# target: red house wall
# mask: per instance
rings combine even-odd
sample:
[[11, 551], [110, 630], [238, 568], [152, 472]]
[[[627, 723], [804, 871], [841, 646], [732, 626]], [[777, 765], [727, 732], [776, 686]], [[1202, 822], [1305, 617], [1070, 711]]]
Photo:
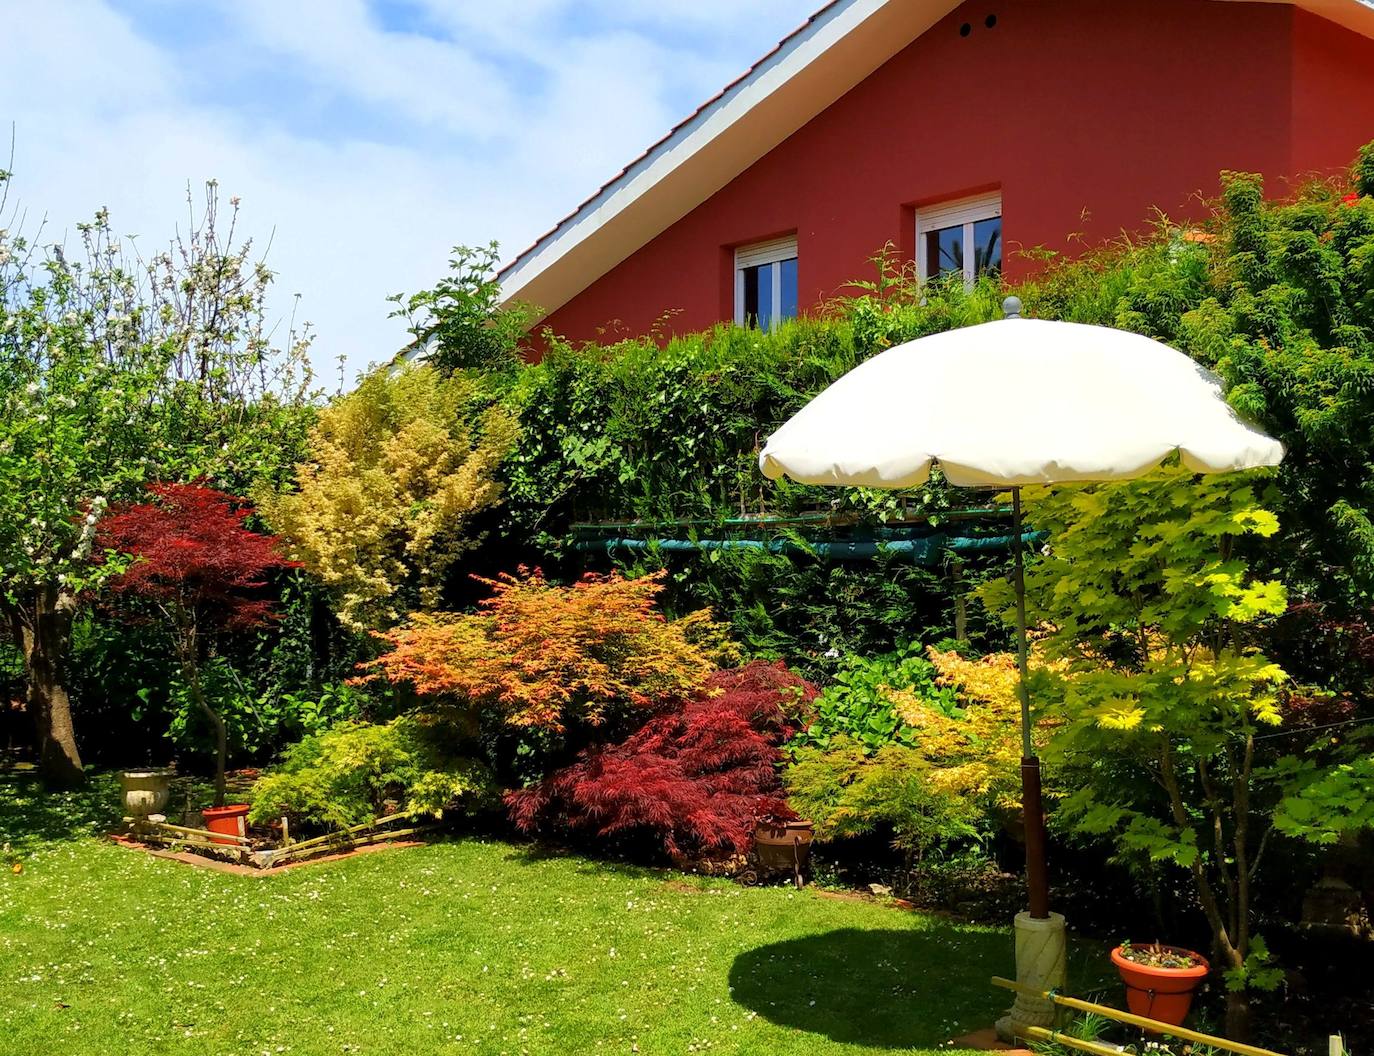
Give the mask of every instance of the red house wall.
[[1015, 278], [1034, 265], [1014, 250], [1035, 247], [1071, 252], [1144, 225], [1154, 206], [1175, 217], [1200, 213], [1203, 197], [1216, 195], [1220, 169], [1259, 171], [1272, 178], [1347, 163], [1358, 144], [1374, 136], [1374, 62], [1369, 61], [1369, 41], [1282, 4], [1168, 0], [981, 0], [963, 5], [698, 207], [547, 318], [546, 326], [574, 340], [645, 333], [669, 311], [668, 332], [690, 332], [733, 317], [733, 247], [796, 231], [800, 304], [813, 306], [873, 272], [867, 260], [891, 240], [909, 260], [914, 250], [914, 208], [1000, 187], [1008, 277]]
[[1293, 158], [1290, 170], [1299, 177], [1329, 175], [1334, 168], [1347, 169], [1359, 147], [1374, 139], [1374, 41], [1304, 11], [1295, 11], [1293, 29]]

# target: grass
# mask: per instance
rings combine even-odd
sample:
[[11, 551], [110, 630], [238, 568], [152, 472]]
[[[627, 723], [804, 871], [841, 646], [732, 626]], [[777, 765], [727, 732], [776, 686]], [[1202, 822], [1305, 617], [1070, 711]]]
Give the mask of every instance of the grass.
[[1009, 933], [783, 887], [751, 888], [564, 856], [543, 856], [520, 846], [472, 838], [392, 851], [262, 877], [225, 875], [153, 858], [100, 840], [116, 792], [107, 778], [83, 794], [43, 795], [31, 777], [0, 775], [0, 837], [23, 871], [0, 874], [0, 1050], [28, 1054], [374, 1054], [737, 1053], [775, 1056], [948, 1051], [951, 1038], [990, 1023], [1005, 1002], [987, 978], [1011, 970]]

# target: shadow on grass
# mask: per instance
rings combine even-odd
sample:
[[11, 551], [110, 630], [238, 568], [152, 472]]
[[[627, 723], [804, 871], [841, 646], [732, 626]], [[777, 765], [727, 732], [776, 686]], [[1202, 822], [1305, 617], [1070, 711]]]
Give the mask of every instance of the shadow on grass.
[[962, 929], [952, 925], [935, 924], [925, 929], [843, 929], [762, 946], [738, 955], [728, 975], [734, 1000], [774, 1024], [810, 1032], [840, 1043], [886, 1048], [936, 1048], [961, 1034], [990, 1024], [1006, 1001], [988, 982], [990, 975], [1005, 971], [1010, 955], [1009, 937], [1003, 933]]
[[585, 875], [612, 875], [627, 879], [660, 879], [682, 877], [683, 873], [667, 866], [646, 865], [597, 855], [594, 848], [583, 848], [538, 842], [512, 843], [509, 835], [497, 835], [492, 837], [508, 844], [505, 857], [510, 861], [522, 864], [535, 864], [547, 862], [561, 862], [577, 873]]
[[120, 821], [120, 798], [117, 775], [110, 773], [92, 775], [83, 786], [73, 790], [57, 790], [46, 787], [35, 770], [24, 768], [0, 769], [0, 843], [9, 843], [11, 855], [22, 855], [54, 842], [97, 836], [110, 829]]

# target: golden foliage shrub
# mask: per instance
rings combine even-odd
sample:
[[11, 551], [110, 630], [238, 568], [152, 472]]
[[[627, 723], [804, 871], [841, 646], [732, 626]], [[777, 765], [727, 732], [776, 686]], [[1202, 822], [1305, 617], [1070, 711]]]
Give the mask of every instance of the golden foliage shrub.
[[309, 440], [310, 460], [297, 466], [295, 492], [259, 497], [260, 508], [274, 530], [287, 541], [291, 554], [336, 594], [336, 612], [343, 623], [356, 630], [393, 625], [407, 609], [429, 610], [435, 606], [445, 576], [457, 558], [480, 540], [467, 533], [474, 514], [498, 502], [501, 492], [496, 469], [516, 437], [516, 425], [507, 411], [479, 404], [475, 385], [460, 377], [445, 378], [429, 366], [392, 371], [376, 370], [354, 392], [335, 401], [322, 412]]

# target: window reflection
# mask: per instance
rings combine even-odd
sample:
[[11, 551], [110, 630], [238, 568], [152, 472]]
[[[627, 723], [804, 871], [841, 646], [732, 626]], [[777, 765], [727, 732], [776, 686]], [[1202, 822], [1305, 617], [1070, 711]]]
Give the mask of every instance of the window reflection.
[[950, 273], [962, 274], [964, 269], [963, 236], [963, 225], [957, 225], [929, 232], [926, 237], [926, 248], [927, 254], [926, 273], [930, 278]]
[[1000, 216], [979, 221], [974, 224], [974, 248], [975, 254], [974, 265], [975, 275], [989, 274], [994, 275], [1000, 274], [1002, 263], [1002, 240], [1001, 236], [1002, 222]]

